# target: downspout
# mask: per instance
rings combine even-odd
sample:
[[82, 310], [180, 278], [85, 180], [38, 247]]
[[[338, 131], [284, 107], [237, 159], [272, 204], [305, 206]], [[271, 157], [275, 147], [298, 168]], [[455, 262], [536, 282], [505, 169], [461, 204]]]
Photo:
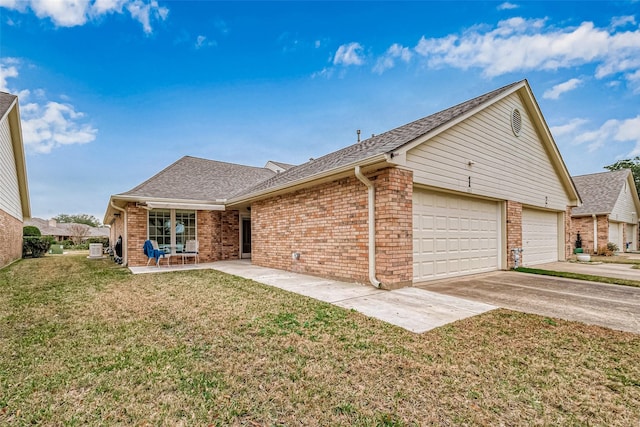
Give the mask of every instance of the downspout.
[[369, 242], [368, 246], [369, 248], [369, 279], [372, 285], [377, 288], [381, 288], [381, 282], [376, 278], [375, 241], [375, 189], [372, 182], [361, 173], [360, 166], [355, 166], [355, 175], [361, 182], [367, 186], [368, 192], [368, 228], [369, 234], [368, 238]]
[[593, 221], [594, 235], [594, 244], [593, 253], [596, 254], [598, 253], [598, 237], [597, 220], [597, 216], [594, 214], [592, 214]]
[[110, 201], [110, 205], [115, 209], [123, 213], [124, 226], [123, 249], [123, 265], [127, 266], [128, 262], [128, 254], [127, 245], [128, 237], [127, 233], [128, 229], [127, 224], [127, 214], [126, 210], [115, 205], [113, 201]]

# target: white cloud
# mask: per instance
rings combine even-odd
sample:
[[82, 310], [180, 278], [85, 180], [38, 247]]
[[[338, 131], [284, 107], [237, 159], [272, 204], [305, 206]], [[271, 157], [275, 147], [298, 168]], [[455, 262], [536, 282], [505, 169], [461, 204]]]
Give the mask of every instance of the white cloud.
[[554, 126], [550, 127], [551, 132], [554, 137], [560, 137], [573, 134], [581, 127], [588, 122], [586, 119], [576, 118], [571, 120], [566, 124]]
[[584, 132], [574, 137], [574, 143], [579, 144], [587, 144], [587, 150], [591, 153], [609, 144], [616, 143], [633, 143], [634, 147], [627, 155], [627, 157], [634, 157], [640, 155], [640, 115], [633, 118], [621, 120], [611, 119], [605, 122], [600, 128], [593, 130]]
[[200, 49], [204, 47], [208, 47], [215, 46], [217, 45], [216, 41], [209, 40], [208, 41], [206, 36], [200, 35], [196, 38], [195, 49]]
[[12, 65], [6, 65], [0, 63], [0, 91], [6, 92], [10, 92], [7, 83], [7, 78], [18, 77], [18, 72], [16, 67]]
[[400, 59], [406, 63], [410, 61], [413, 55], [410, 49], [401, 45], [396, 43], [391, 46], [385, 53], [385, 54], [378, 59], [375, 66], [374, 65], [373, 71], [380, 74], [386, 70], [394, 67], [395, 65], [396, 59]]
[[25, 105], [21, 110], [23, 117], [22, 121], [23, 137], [26, 149], [38, 153], [49, 153], [52, 149], [65, 145], [90, 143], [96, 138], [97, 130], [89, 124], [79, 123], [84, 116], [84, 113], [76, 112], [73, 106], [50, 101], [45, 106], [33, 103]]
[[498, 10], [511, 10], [519, 8], [519, 6], [515, 4], [508, 2], [504, 2], [497, 7]]
[[89, 0], [30, 0], [30, 6], [38, 18], [42, 19], [49, 17], [57, 26], [68, 27], [83, 25], [86, 21], [89, 8]]
[[616, 17], [612, 18], [611, 22], [611, 26], [614, 28], [621, 27], [628, 25], [635, 25], [636, 21], [634, 16], [622, 16], [620, 17]]
[[164, 7], [160, 7], [156, 1], [151, 1], [150, 3], [146, 3], [141, 0], [134, 0], [126, 3], [125, 7], [134, 19], [138, 20], [142, 24], [144, 32], [148, 34], [152, 33], [151, 21], [154, 19], [163, 21], [167, 18], [169, 10]]
[[347, 44], [339, 46], [334, 56], [333, 63], [335, 65], [340, 65], [340, 64], [348, 66], [351, 65], [362, 65], [364, 62], [363, 48], [358, 42], [354, 42]]
[[126, 10], [133, 19], [141, 23], [146, 34], [152, 33], [152, 22], [165, 21], [169, 12], [168, 8], [160, 6], [156, 0], [147, 2], [140, 0], [0, 0], [0, 6], [26, 13], [28, 9], [32, 10], [39, 19], [49, 18], [57, 27], [72, 27], [86, 24], [89, 19], [95, 19], [108, 14], [115, 13], [122, 14]]
[[[20, 102], [21, 120], [24, 145], [28, 152], [43, 153], [49, 153], [52, 149], [65, 145], [90, 143], [95, 140], [98, 131], [91, 125], [83, 122], [84, 114], [75, 110], [74, 106], [69, 103], [61, 103], [47, 100], [45, 91], [41, 89], [35, 89], [32, 95], [30, 90], [19, 90], [8, 87], [7, 78], [15, 78], [19, 76], [18, 67], [19, 62], [11, 57], [0, 61], [0, 90], [17, 94]], [[34, 96], [41, 102], [27, 102]]]
[[562, 83], [561, 83], [548, 90], [543, 93], [543, 98], [548, 99], [559, 99], [560, 95], [564, 93], [575, 89], [582, 84], [583, 81], [580, 79], [574, 78]]
[[596, 77], [600, 79], [618, 73], [624, 73], [627, 77], [640, 69], [640, 30], [621, 32], [612, 32], [603, 28], [596, 28], [592, 22], [584, 22], [580, 26], [571, 28], [557, 28], [548, 26], [545, 20], [516, 17], [498, 22], [496, 28], [474, 27], [458, 35], [450, 35], [440, 38], [421, 38], [414, 51], [426, 59], [428, 65], [433, 68], [451, 67], [463, 69], [479, 68], [487, 78], [509, 73], [544, 70], [554, 70], [589, 64], [597, 64]]

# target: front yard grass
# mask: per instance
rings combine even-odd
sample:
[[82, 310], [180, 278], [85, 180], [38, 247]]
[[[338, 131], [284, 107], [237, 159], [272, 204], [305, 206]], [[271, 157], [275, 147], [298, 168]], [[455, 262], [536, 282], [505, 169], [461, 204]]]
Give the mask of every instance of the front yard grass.
[[640, 418], [640, 335], [499, 309], [418, 335], [348, 310], [215, 271], [194, 271], [134, 276], [106, 260], [87, 260], [85, 256], [47, 257], [19, 262], [0, 271], [0, 425], [235, 425], [258, 426], [285, 425], [352, 425], [375, 426], [431, 425], [637, 425]]

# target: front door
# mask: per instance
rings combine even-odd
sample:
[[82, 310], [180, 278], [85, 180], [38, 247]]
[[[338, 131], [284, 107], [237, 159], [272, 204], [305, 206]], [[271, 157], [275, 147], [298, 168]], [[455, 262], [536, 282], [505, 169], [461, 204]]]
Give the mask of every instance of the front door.
[[251, 258], [251, 221], [250, 217], [242, 217], [242, 224], [241, 231], [242, 229], [241, 242], [241, 250], [242, 258]]

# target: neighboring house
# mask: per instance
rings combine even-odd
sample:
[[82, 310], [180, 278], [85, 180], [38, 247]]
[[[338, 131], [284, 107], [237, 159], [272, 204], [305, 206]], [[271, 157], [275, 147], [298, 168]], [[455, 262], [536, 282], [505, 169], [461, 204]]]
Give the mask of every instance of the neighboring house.
[[631, 170], [623, 170], [606, 172], [572, 177], [583, 202], [582, 206], [573, 208], [571, 213], [572, 219], [572, 229], [571, 238], [574, 245], [579, 232], [582, 242], [582, 247], [586, 253], [593, 253], [610, 242], [615, 244], [621, 251], [633, 251], [638, 250], [638, 214], [640, 210], [640, 203]]
[[0, 91], [0, 268], [22, 257], [22, 239], [23, 221], [30, 217], [30, 206], [24, 150], [18, 102], [17, 96]]
[[516, 252], [524, 266], [565, 259], [572, 249], [569, 234], [569, 208], [579, 205], [579, 197], [526, 79], [295, 167], [277, 171], [185, 157], [130, 191], [112, 196], [103, 222], [112, 225], [112, 236], [123, 236], [126, 263], [133, 266], [147, 263], [142, 251], [143, 242], [150, 237], [175, 248], [188, 237], [199, 240], [201, 257], [209, 261], [250, 257], [255, 264], [298, 272], [379, 285], [391, 289], [427, 280], [510, 268], [514, 265]]
[[74, 227], [87, 227], [86, 235], [84, 235], [82, 240], [85, 241], [90, 238], [109, 238], [110, 234], [110, 228], [105, 226], [97, 227], [92, 227], [87, 225], [72, 223], [59, 223], [54, 219], [47, 220], [38, 218], [33, 218], [25, 221], [24, 226], [29, 225], [36, 226], [40, 231], [43, 236], [50, 236], [54, 237], [56, 241], [61, 242], [65, 240], [71, 240], [75, 235]]

